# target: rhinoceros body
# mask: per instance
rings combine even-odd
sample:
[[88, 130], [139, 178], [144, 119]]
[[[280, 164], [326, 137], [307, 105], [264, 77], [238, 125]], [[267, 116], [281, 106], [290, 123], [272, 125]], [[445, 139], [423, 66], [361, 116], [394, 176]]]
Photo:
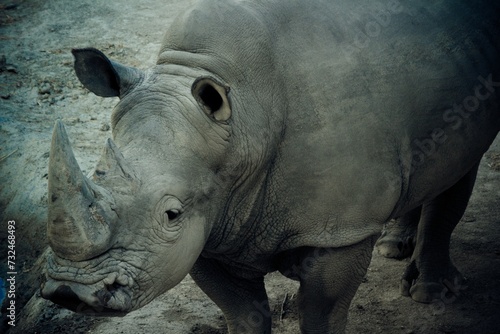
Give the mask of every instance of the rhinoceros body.
[[461, 277], [449, 258], [448, 245], [451, 232], [465, 210], [480, 159], [500, 130], [499, 6], [488, 1], [422, 1], [395, 1], [368, 2], [356, 1], [201, 1], [177, 18], [167, 32], [156, 65], [145, 72], [114, 63], [95, 49], [74, 50], [76, 74], [87, 88], [101, 96], [120, 96], [120, 101], [112, 114], [113, 138], [106, 143], [102, 159], [89, 179], [80, 172], [61, 122], [54, 129], [49, 176], [49, 210], [48, 233], [51, 250], [42, 295], [73, 310], [115, 314], [135, 310], [178, 283], [189, 272], [204, 291], [220, 306], [226, 317], [230, 333], [269, 333], [272, 326], [262, 277], [275, 269], [301, 282], [298, 298], [302, 333], [343, 333], [350, 302], [367, 269], [374, 243], [384, 223], [395, 217], [417, 222], [416, 247], [403, 281], [403, 291], [418, 301], [428, 302], [445, 289], [452, 291]]

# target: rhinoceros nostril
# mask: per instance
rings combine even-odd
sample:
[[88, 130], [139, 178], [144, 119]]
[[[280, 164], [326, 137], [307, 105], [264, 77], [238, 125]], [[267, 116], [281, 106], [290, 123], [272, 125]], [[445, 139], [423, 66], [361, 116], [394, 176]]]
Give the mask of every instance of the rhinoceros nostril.
[[67, 285], [62, 285], [54, 291], [52, 295], [47, 297], [54, 303], [69, 309], [76, 312], [80, 308], [82, 303], [83, 303], [76, 293]]
[[109, 286], [108, 289], [104, 289], [100, 290], [96, 293], [96, 296], [103, 305], [105, 305], [108, 303], [112, 296], [112, 291], [109, 290]]
[[404, 243], [400, 241], [401, 242], [398, 242], [397, 246], [399, 251], [402, 252], [404, 247]]

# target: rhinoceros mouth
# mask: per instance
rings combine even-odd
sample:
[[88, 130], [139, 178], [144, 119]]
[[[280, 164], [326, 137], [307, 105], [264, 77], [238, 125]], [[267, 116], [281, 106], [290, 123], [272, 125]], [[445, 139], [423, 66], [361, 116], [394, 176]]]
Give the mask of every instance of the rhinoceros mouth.
[[[87, 273], [83, 270], [78, 268], [58, 265], [57, 262], [66, 260], [56, 260], [54, 255], [47, 256], [47, 280], [42, 284], [41, 293], [43, 298], [48, 299], [57, 304], [78, 313], [101, 316], [122, 316], [129, 312], [133, 309], [132, 305], [133, 297], [133, 279], [122, 267], [114, 266], [99, 268], [91, 273]], [[102, 267], [101, 263], [98, 267]]]
[[56, 281], [49, 279], [43, 285], [41, 292], [42, 297], [50, 300], [54, 303], [66, 308], [77, 313], [95, 316], [123, 316], [131, 311], [131, 296], [124, 287], [107, 287], [97, 290], [91, 287], [72, 282]]

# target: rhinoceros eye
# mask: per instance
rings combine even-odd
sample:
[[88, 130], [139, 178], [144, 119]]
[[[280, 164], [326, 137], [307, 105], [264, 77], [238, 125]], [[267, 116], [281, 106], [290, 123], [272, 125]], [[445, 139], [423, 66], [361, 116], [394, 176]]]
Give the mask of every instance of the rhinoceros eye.
[[176, 219], [177, 221], [184, 211], [182, 202], [174, 196], [170, 195], [165, 195], [157, 204], [155, 210], [155, 215], [157, 218], [158, 222], [160, 222], [166, 226], [177, 225]]
[[180, 215], [181, 214], [180, 211], [176, 210], [169, 210], [165, 212], [167, 216], [169, 221], [172, 221], [178, 218]]

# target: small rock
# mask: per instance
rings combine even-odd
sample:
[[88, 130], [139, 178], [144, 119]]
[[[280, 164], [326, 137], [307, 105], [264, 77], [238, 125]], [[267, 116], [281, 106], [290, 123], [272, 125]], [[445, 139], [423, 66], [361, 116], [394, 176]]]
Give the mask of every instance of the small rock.
[[70, 118], [64, 119], [64, 122], [68, 123], [66, 124], [74, 125], [80, 122], [80, 119], [77, 117], [74, 117]]
[[463, 217], [463, 221], [467, 223], [474, 222], [476, 221], [476, 218], [474, 216], [466, 215]]
[[4, 72], [5, 71], [17, 74], [17, 69], [14, 65], [10, 64], [7, 63], [6, 57], [5, 55], [1, 55], [0, 58], [0, 72]]
[[16, 74], [18, 73], [17, 69], [14, 65], [10, 64], [7, 64], [5, 68], [7, 72], [10, 72]]
[[101, 131], [105, 132], [110, 130], [110, 128], [109, 124], [105, 123], [103, 123], [100, 129]]
[[8, 10], [13, 10], [17, 8], [18, 6], [18, 4], [6, 4], [1, 6], [1, 9]]
[[44, 82], [40, 88], [39, 89], [39, 94], [43, 95], [46, 94], [51, 94], [51, 86], [48, 82]]
[[90, 116], [87, 114], [80, 114], [79, 117], [78, 116], [80, 122], [85, 123], [90, 121]]

